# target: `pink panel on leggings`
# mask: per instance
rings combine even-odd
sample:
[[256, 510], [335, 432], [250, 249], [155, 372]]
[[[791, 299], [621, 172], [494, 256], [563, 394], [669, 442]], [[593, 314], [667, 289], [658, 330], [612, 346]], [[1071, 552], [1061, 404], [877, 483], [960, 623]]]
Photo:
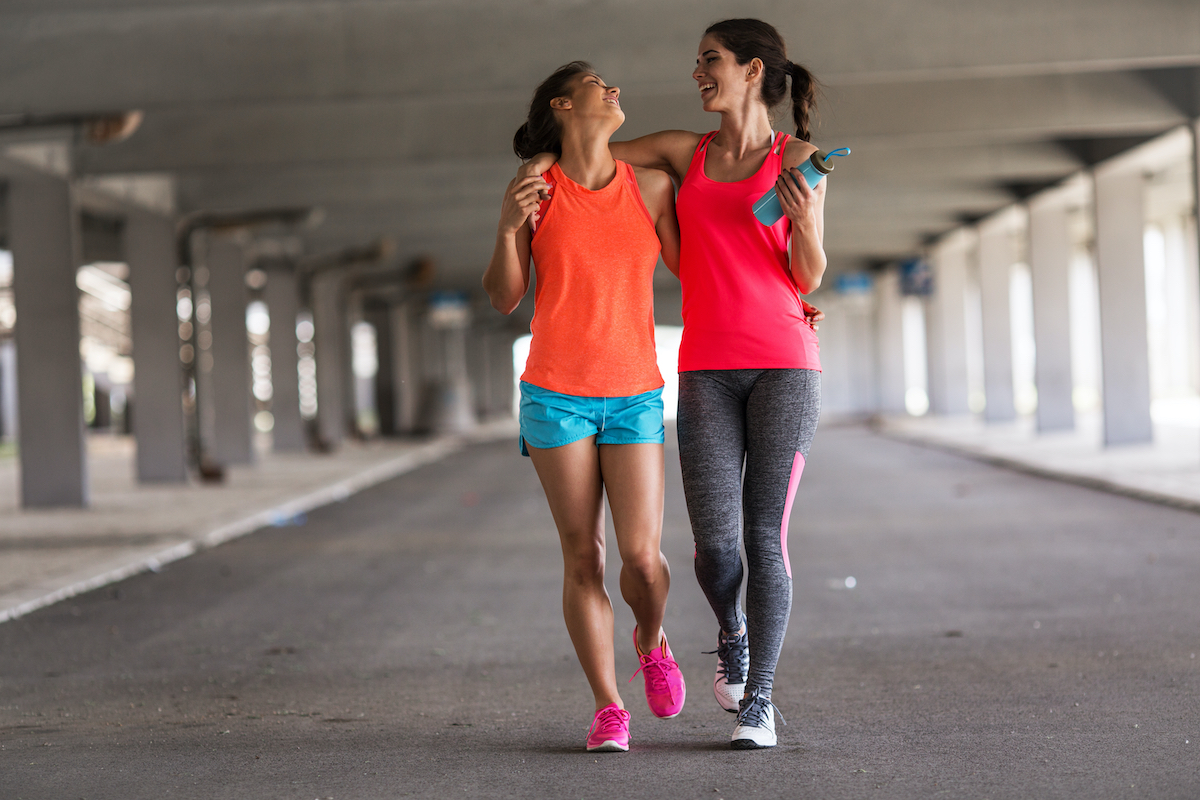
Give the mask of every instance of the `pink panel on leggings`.
[[787, 492], [784, 512], [781, 524], [781, 546], [786, 572], [790, 579], [792, 576], [788, 552], [787, 541], [789, 521], [794, 499], [805, 464], [805, 457], [798, 451], [794, 459]]

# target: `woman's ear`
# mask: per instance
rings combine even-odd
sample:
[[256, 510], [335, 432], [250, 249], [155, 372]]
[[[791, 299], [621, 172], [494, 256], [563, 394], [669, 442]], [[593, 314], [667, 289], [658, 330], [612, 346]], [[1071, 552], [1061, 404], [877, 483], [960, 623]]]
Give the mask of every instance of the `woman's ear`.
[[752, 81], [759, 78], [763, 75], [765, 67], [763, 61], [755, 56], [747, 66], [747, 78]]
[[550, 107], [554, 110], [569, 110], [571, 107], [571, 101], [569, 97], [562, 96], [564, 97], [556, 97], [550, 101]]

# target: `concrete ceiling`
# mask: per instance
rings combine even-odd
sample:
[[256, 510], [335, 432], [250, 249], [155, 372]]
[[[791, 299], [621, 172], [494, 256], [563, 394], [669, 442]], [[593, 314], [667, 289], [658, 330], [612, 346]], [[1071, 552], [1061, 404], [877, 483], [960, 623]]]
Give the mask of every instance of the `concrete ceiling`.
[[303, 234], [310, 253], [360, 243], [383, 234], [397, 241], [401, 258], [432, 253], [445, 286], [475, 287], [491, 251], [500, 195], [517, 164], [509, 146], [535, 85], [563, 61], [585, 58], [622, 89], [627, 122], [618, 139], [665, 128], [712, 129], [719, 120], [702, 112], [690, 74], [701, 32], [712, 20], [754, 15], [775, 23], [790, 44], [790, 57], [809, 66], [825, 84], [817, 144], [854, 148], [830, 181], [826, 247], [836, 270], [914, 254], [931, 238], [1076, 172], [1097, 154], [1166, 130], [1200, 113], [1200, 4], [1192, 0], [992, 0], [986, 4], [943, 0], [803, 0], [754, 2], [519, 0], [7, 0], [0, 7], [0, 127], [6, 115], [83, 113], [143, 108], [146, 120], [133, 138], [105, 147], [77, 146], [80, 175], [167, 174], [175, 178], [179, 211], [226, 211], [312, 204], [324, 209], [324, 222]]

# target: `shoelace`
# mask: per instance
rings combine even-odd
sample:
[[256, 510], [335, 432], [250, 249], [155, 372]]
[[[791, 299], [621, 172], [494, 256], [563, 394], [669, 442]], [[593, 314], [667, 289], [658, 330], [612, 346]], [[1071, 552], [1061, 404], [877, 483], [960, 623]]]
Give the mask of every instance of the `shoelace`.
[[764, 727], [764, 714], [770, 714], [772, 710], [778, 715], [785, 726], [787, 723], [782, 714], [769, 698], [761, 696], [759, 688], [755, 687], [747, 697], [743, 698], [741, 707], [737, 715], [738, 724], [750, 727]]
[[[660, 690], [665, 685], [670, 697], [674, 701], [674, 693], [667, 677], [669, 669], [679, 670], [677, 662], [668, 656], [658, 659], [654, 659], [648, 655], [640, 655], [641, 665], [630, 678], [627, 682], [631, 682], [639, 673], [643, 674], [646, 681], [652, 683], [656, 690]], [[648, 668], [657, 668], [657, 673], [652, 673]]]
[[720, 633], [718, 639], [718, 648], [713, 651], [702, 651], [703, 654], [718, 654], [718, 673], [724, 676], [727, 683], [737, 684], [745, 683], [747, 677], [745, 667], [748, 649], [748, 640], [743, 630], [743, 634], [731, 635]]
[[623, 709], [613, 708], [606, 708], [593, 720], [592, 732], [604, 735], [611, 732], [618, 732], [624, 728], [630, 718], [629, 713]]

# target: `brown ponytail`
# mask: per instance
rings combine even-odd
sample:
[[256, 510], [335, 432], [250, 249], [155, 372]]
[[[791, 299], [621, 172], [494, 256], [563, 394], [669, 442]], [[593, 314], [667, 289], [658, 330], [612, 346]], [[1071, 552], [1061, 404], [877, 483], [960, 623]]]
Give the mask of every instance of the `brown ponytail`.
[[712, 24], [704, 33], [716, 37], [725, 48], [732, 52], [739, 65], [745, 65], [757, 57], [765, 65], [760, 97], [769, 109], [773, 109], [789, 95], [787, 79], [791, 80], [790, 94], [797, 137], [808, 142], [811, 136], [810, 122], [816, 111], [817, 80], [807, 69], [788, 60], [784, 41], [775, 28], [768, 23], [755, 19], [731, 19]]

